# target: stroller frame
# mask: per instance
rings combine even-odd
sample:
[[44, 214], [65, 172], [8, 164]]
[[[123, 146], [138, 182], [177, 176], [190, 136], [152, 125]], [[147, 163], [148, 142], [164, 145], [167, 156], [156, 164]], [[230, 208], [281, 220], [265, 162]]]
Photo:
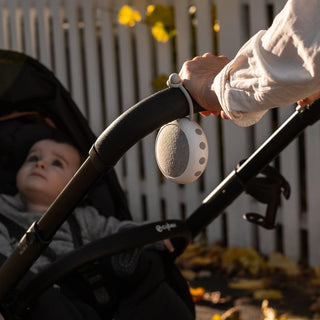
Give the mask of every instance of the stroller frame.
[[[4, 301], [13, 288], [17, 285], [43, 250], [50, 242], [55, 233], [68, 217], [90, 188], [104, 173], [110, 171], [125, 152], [141, 139], [161, 126], [171, 121], [188, 115], [189, 111], [188, 104], [180, 89], [170, 88], [159, 92], [141, 101], [117, 118], [98, 138], [92, 146], [87, 159], [63, 191], [41, 218], [32, 225], [22, 238], [18, 246], [10, 256], [0, 268], [0, 302]], [[318, 121], [320, 117], [320, 101], [318, 100], [306, 108], [297, 108], [290, 118], [259, 148], [254, 153], [227, 176], [212, 192], [203, 202], [203, 204], [184, 221], [176, 220], [161, 221], [149, 224], [126, 231], [120, 234], [110, 236], [86, 246], [82, 249], [59, 260], [25, 286], [18, 297], [18, 304], [22, 309], [25, 305], [20, 303], [29, 296], [31, 300], [54, 282], [56, 278], [44, 281], [55, 269], [58, 279], [84, 264], [99, 259], [104, 256], [167, 238], [174, 238], [175, 251], [173, 259], [183, 251], [189, 242], [214, 220], [245, 190], [252, 179], [260, 172], [298, 135], [308, 126]], [[66, 261], [70, 264], [68, 270], [57, 272]], [[162, 233], [157, 231], [158, 225], [167, 226]], [[200, 107], [195, 104], [195, 111], [201, 111]], [[139, 121], [143, 116], [144, 122]]]

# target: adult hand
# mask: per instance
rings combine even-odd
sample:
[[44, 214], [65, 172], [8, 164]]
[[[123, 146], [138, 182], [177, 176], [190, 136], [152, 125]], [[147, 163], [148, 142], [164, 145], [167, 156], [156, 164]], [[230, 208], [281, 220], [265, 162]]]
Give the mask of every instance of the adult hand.
[[315, 100], [319, 98], [320, 98], [320, 91], [319, 91], [308, 97], [297, 101], [298, 104], [302, 107], [304, 107], [310, 104]]
[[184, 63], [179, 73], [184, 86], [199, 105], [208, 111], [201, 112], [201, 114], [207, 116], [211, 114], [216, 115], [220, 115], [225, 119], [227, 118], [224, 113], [212, 86], [214, 79], [216, 76], [230, 60], [224, 56], [217, 56], [207, 53], [202, 56], [198, 56]]
[[174, 250], [175, 250], [173, 245], [170, 239], [167, 239], [163, 240], [163, 243], [166, 249], [170, 252], [174, 252]]

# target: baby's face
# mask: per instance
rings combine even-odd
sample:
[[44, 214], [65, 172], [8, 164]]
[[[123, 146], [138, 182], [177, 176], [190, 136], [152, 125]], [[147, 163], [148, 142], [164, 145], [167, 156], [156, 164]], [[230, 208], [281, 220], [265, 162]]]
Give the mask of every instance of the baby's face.
[[71, 145], [64, 143], [58, 143], [52, 140], [40, 140], [32, 146], [24, 163], [17, 173], [17, 186], [19, 190], [24, 196], [26, 200], [35, 203], [37, 202], [49, 206], [55, 199], [72, 177], [80, 166], [81, 162], [81, 158], [79, 152]]

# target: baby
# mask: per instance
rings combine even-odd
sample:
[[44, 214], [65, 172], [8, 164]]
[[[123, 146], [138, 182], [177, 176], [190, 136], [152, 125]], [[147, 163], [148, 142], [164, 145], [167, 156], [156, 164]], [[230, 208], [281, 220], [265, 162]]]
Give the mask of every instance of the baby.
[[[45, 139], [37, 142], [31, 147], [25, 161], [19, 170], [16, 179], [19, 192], [15, 196], [0, 194], [0, 254], [7, 257], [11, 254], [18, 244], [20, 237], [13, 234], [11, 228], [13, 223], [24, 233], [34, 221], [38, 220], [60, 193], [81, 165], [83, 158], [77, 149], [67, 141], [59, 139]], [[131, 319], [163, 319], [162, 313], [167, 314], [166, 308], [174, 302], [175, 307], [170, 312], [175, 314], [175, 319], [182, 314], [184, 319], [193, 319], [192, 315], [182, 300], [166, 281], [165, 268], [162, 260], [158, 254], [153, 250], [146, 252], [140, 249], [135, 249], [127, 252], [114, 255], [106, 265], [102, 262], [106, 277], [111, 281], [120, 293], [113, 318], [118, 320]], [[79, 206], [74, 210], [73, 215], [79, 227], [83, 245], [124, 229], [139, 225], [132, 221], [120, 221], [111, 216], [107, 218], [103, 216], [92, 206]], [[70, 225], [67, 220], [58, 230], [47, 248], [31, 267], [31, 271], [36, 273], [44, 269], [47, 265], [76, 248]], [[40, 301], [35, 308], [31, 308], [31, 320], [40, 320], [46, 310], [46, 300], [40, 295]], [[90, 310], [90, 316], [73, 311], [80, 316], [73, 319], [95, 319], [92, 314], [93, 310], [89, 304], [72, 300], [73, 305], [81, 306], [82, 310]], [[67, 298], [54, 290], [54, 297], [59, 296], [54, 305], [58, 305]], [[61, 314], [63, 319], [70, 318], [69, 314], [65, 317], [64, 312], [68, 313], [70, 309], [56, 308]], [[174, 249], [172, 243], [168, 239], [164, 244], [170, 252]], [[157, 307], [159, 301], [164, 302]], [[56, 319], [56, 314], [52, 317]]]
[[24, 163], [19, 170], [17, 174], [17, 186], [25, 201], [25, 209], [29, 212], [45, 212], [61, 191], [79, 168], [82, 162], [82, 157], [76, 148], [70, 144], [62, 142], [57, 142], [53, 140], [40, 140], [32, 146]]
[[[14, 196], [0, 194], [0, 214], [8, 218], [26, 231], [33, 222], [38, 220], [56, 198], [76, 172], [82, 163], [83, 158], [77, 149], [70, 142], [59, 139], [55, 140], [47, 139], [36, 142], [30, 149], [25, 161], [18, 172], [16, 180], [19, 193]], [[124, 229], [138, 225], [138, 224], [132, 221], [120, 221], [113, 217], [105, 217], [99, 214], [97, 210], [91, 206], [78, 207], [74, 210], [73, 214], [80, 229], [83, 245]], [[45, 253], [35, 262], [31, 269], [32, 271], [37, 272], [41, 270], [49, 263], [56, 260], [56, 258], [61, 256], [75, 249], [71, 228], [67, 221], [58, 230]], [[0, 253], [8, 257], [17, 245], [20, 238], [14, 238], [5, 224], [0, 223]], [[173, 250], [171, 242], [167, 240], [163, 242], [170, 252]]]

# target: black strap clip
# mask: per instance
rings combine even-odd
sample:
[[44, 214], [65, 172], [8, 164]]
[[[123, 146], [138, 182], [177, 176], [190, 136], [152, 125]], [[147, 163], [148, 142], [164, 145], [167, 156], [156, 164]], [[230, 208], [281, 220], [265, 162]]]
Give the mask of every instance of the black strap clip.
[[273, 167], [267, 166], [264, 170], [260, 171], [263, 176], [257, 176], [249, 181], [246, 187], [246, 193], [250, 195], [255, 198], [259, 202], [267, 204], [265, 216], [255, 213], [250, 213], [244, 214], [244, 219], [250, 222], [258, 225], [263, 227], [267, 229], [274, 229], [276, 226], [275, 222], [276, 218], [277, 210], [280, 205], [281, 198], [280, 200], [281, 193], [287, 200], [290, 196], [290, 186], [286, 179]]

